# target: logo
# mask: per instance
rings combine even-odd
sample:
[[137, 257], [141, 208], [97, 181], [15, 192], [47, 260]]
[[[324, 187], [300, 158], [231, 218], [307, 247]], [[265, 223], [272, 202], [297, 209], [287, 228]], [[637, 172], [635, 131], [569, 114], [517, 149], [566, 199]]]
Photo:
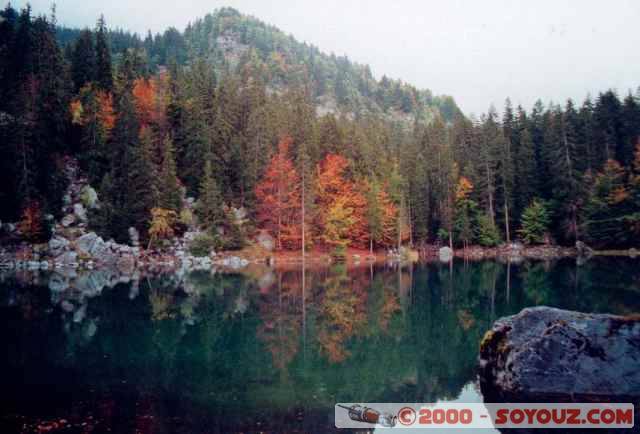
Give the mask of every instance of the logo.
[[483, 429], [540, 428], [544, 429], [557, 428], [562, 432], [568, 428], [633, 428], [635, 419], [633, 403], [478, 403], [440, 402], [438, 403], [340, 403], [335, 405], [335, 424], [336, 428], [367, 429], [374, 427], [385, 427], [399, 429], [429, 429], [462, 428]]
[[410, 407], [403, 407], [398, 411], [397, 416], [399, 422], [403, 425], [408, 426], [413, 424], [416, 420], [416, 413], [414, 409]]

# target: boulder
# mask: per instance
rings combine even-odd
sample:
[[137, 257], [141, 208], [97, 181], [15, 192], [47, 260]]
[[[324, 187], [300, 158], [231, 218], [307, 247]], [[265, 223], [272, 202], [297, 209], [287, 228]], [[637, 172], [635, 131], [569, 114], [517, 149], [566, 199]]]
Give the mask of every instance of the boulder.
[[91, 252], [98, 239], [103, 243], [104, 243], [101, 238], [97, 236], [94, 232], [90, 232], [83, 235], [76, 240], [76, 247], [79, 252], [85, 255], [91, 255]]
[[225, 258], [221, 261], [221, 265], [235, 270], [240, 269], [245, 267], [250, 263], [245, 259], [234, 256], [230, 257]]
[[267, 250], [272, 251], [275, 247], [275, 241], [273, 237], [266, 231], [263, 230], [258, 234], [256, 238], [256, 242], [262, 247]]
[[131, 243], [132, 246], [137, 247], [140, 245], [140, 236], [138, 230], [134, 227], [129, 227], [128, 232]]
[[69, 244], [69, 242], [67, 239], [60, 236], [56, 236], [51, 238], [48, 244], [49, 253], [53, 256], [58, 256], [63, 253]]
[[525, 308], [519, 314], [499, 319], [486, 334], [480, 346], [480, 379], [483, 395], [491, 400], [521, 402], [530, 400], [539, 402], [612, 400], [625, 399], [640, 400], [640, 316], [626, 317], [604, 314], [589, 314], [546, 307]]
[[98, 200], [98, 196], [96, 191], [91, 186], [87, 185], [82, 188], [80, 195], [81, 200], [84, 206], [88, 209], [92, 209], [96, 208]]
[[453, 250], [449, 247], [445, 246], [445, 247], [440, 248], [438, 252], [440, 261], [444, 262], [448, 262], [452, 260], [453, 256]]
[[60, 264], [63, 266], [70, 266], [72, 267], [77, 266], [77, 253], [73, 251], [68, 251], [58, 256], [55, 260], [56, 264]]
[[579, 257], [589, 257], [593, 255], [593, 249], [590, 248], [587, 244], [583, 242], [578, 240], [575, 244], [576, 249]]
[[73, 205], [73, 211], [78, 220], [85, 222], [87, 221], [87, 215], [85, 207], [81, 203], [77, 203]]
[[73, 214], [69, 214], [65, 216], [64, 216], [61, 221], [62, 226], [67, 227], [68, 227], [75, 222], [76, 218], [75, 217]]
[[98, 262], [105, 264], [111, 264], [115, 263], [117, 259], [117, 255], [111, 250], [111, 245], [103, 241], [101, 237], [98, 237], [93, 244], [90, 250], [91, 256]]

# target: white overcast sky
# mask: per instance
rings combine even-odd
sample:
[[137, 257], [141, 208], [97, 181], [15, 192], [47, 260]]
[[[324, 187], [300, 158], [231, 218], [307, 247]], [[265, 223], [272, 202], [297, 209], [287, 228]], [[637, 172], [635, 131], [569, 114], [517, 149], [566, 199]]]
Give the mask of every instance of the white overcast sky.
[[[120, 27], [141, 33], [162, 31], [171, 25], [183, 31], [187, 23], [221, 6], [230, 6], [276, 26], [300, 40], [317, 45], [322, 51], [346, 55], [352, 60], [370, 65], [375, 76], [379, 78], [384, 74], [433, 91], [452, 95], [465, 113], [482, 113], [493, 103], [500, 109], [506, 97], [528, 109], [539, 98], [546, 102], [562, 102], [569, 97], [581, 102], [587, 94], [610, 88], [616, 88], [622, 96], [640, 85], [640, 0], [414, 0], [174, 0], [57, 0], [58, 22], [71, 26], [93, 26], [100, 13], [104, 13], [109, 27]], [[30, 0], [35, 13], [48, 12], [52, 0]], [[25, 0], [13, 0], [14, 7], [24, 6]]]

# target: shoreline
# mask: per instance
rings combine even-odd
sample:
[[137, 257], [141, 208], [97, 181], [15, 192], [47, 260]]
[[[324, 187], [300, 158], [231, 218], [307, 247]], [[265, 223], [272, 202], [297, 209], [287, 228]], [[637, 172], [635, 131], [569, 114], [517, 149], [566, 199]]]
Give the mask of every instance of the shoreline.
[[[77, 245], [71, 245], [71, 261], [62, 261], [50, 252], [53, 238], [48, 243], [36, 244], [21, 244], [9, 252], [6, 245], [0, 252], [0, 270], [53, 271], [63, 269], [95, 270], [108, 269], [118, 269], [125, 272], [140, 270], [164, 272], [183, 270], [205, 270], [213, 268], [236, 270], [244, 268], [251, 264], [265, 265], [271, 267], [300, 265], [304, 262], [312, 266], [343, 264], [347, 266], [357, 266], [365, 264], [390, 263], [440, 262], [447, 263], [438, 253], [442, 247], [435, 245], [427, 245], [419, 250], [407, 250], [403, 255], [383, 250], [370, 251], [352, 248], [348, 249], [344, 259], [337, 261], [325, 250], [316, 247], [306, 252], [304, 261], [299, 251], [271, 251], [252, 245], [237, 251], [212, 252], [209, 256], [193, 256], [181, 249], [170, 251], [150, 250], [127, 246], [119, 246], [114, 254], [105, 259], [94, 253], [92, 249], [83, 250]], [[591, 257], [624, 257], [635, 258], [640, 257], [640, 251], [634, 248], [623, 250], [589, 250], [586, 255], [581, 255], [577, 248], [552, 245], [528, 246], [512, 244], [488, 248], [479, 246], [455, 249], [451, 253], [451, 259], [455, 258], [474, 261], [489, 260], [498, 260], [521, 261], [529, 259], [538, 260], [552, 260], [564, 258], [573, 258], [585, 260]]]

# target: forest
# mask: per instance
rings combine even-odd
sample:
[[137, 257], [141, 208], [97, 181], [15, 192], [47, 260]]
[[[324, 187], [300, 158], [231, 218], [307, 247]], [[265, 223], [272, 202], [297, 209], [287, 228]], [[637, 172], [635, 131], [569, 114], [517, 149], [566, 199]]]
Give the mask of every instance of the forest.
[[[579, 103], [569, 100], [561, 104], [537, 102], [529, 111], [506, 100], [500, 114], [494, 106], [478, 118], [464, 116], [453, 100], [386, 77], [376, 80], [369, 68], [297, 41], [276, 28], [226, 7], [190, 24], [183, 32], [173, 29], [143, 38], [122, 30], [110, 30], [102, 17], [92, 29], [70, 29], [57, 26], [55, 15], [35, 17], [28, 6], [19, 11], [7, 5], [0, 16], [0, 221], [18, 221], [22, 236], [33, 242], [48, 239], [52, 218], [59, 218], [65, 186], [64, 167], [69, 158], [75, 158], [97, 191], [101, 206], [90, 217], [92, 228], [103, 237], [125, 242], [128, 227], [136, 227], [148, 242], [157, 242], [196, 226], [209, 235], [203, 241], [218, 249], [239, 249], [259, 230], [269, 231], [280, 249], [320, 246], [341, 254], [346, 248], [376, 249], [437, 243], [460, 247], [476, 244], [489, 247], [512, 242], [573, 245], [578, 239], [598, 248], [629, 248], [640, 243], [640, 93], [606, 90]], [[232, 208], [246, 208], [250, 224], [239, 227], [229, 215]], [[194, 213], [184, 206], [188, 198], [195, 200]]]

